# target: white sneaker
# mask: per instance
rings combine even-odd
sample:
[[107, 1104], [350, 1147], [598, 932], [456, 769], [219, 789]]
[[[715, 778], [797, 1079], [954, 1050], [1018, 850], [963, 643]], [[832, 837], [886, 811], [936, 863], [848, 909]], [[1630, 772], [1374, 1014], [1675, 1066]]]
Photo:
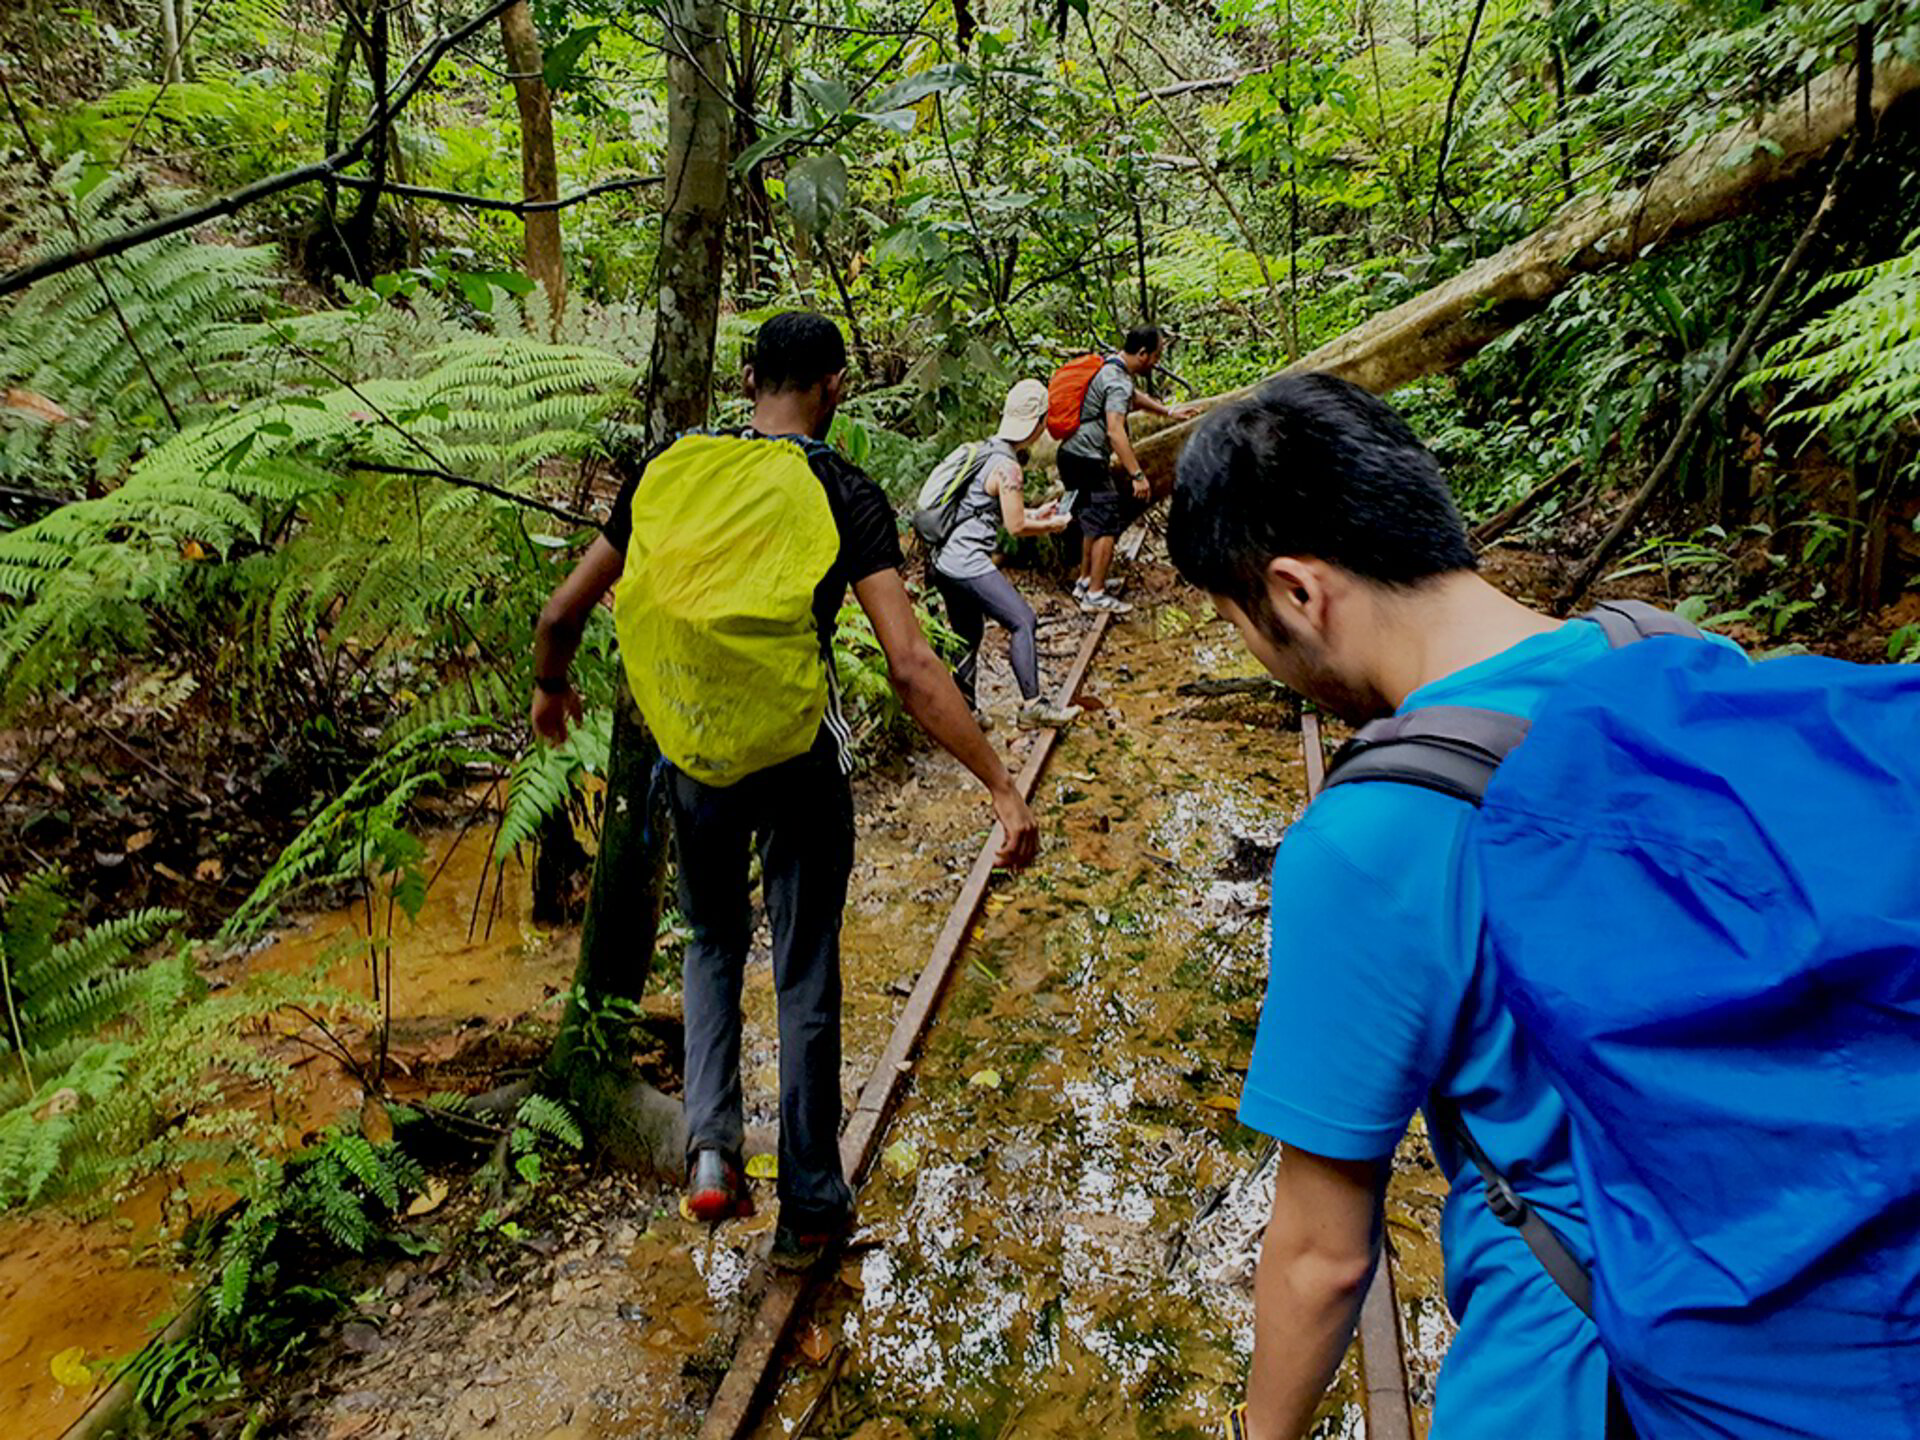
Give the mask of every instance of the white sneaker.
[[1077, 707], [1065, 706], [1056, 706], [1043, 697], [1036, 697], [1034, 700], [1024, 703], [1018, 713], [1017, 722], [1018, 729], [1029, 730], [1061, 728], [1074, 722], [1082, 714]]
[[[1076, 600], [1083, 598], [1088, 592], [1090, 583], [1088, 577], [1080, 577], [1075, 582], [1073, 588], [1073, 595]], [[1105, 583], [1105, 592], [1116, 595], [1124, 589], [1126, 584], [1125, 580], [1117, 578], [1109, 578]]]
[[1079, 608], [1085, 613], [1107, 613], [1117, 616], [1131, 613], [1134, 608], [1130, 603], [1118, 599], [1105, 591], [1095, 592], [1090, 590], [1079, 598]]

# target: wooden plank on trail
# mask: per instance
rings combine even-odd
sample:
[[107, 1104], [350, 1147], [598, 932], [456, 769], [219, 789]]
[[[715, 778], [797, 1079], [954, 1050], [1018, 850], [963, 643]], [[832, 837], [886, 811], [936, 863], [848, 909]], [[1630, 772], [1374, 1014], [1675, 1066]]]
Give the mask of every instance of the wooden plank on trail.
[[[1397, 1300], [1391, 1273], [1391, 1252], [1383, 1254], [1363, 1302], [1358, 1324], [1368, 1440], [1413, 1440], [1414, 1434]], [[1326, 766], [1323, 736], [1318, 714], [1310, 705], [1303, 702], [1301, 728], [1309, 801], [1319, 794], [1324, 784]]]
[[[908, 1083], [919, 1046], [931, 1023], [990, 886], [1000, 837], [997, 825], [979, 852], [889, 1039], [843, 1128], [840, 1160], [851, 1185], [859, 1186], [877, 1153], [891, 1110]], [[806, 1299], [809, 1278], [774, 1272], [711, 1404], [700, 1431], [701, 1440], [739, 1440], [748, 1433], [780, 1352]], [[1098, 613], [1058, 691], [1056, 704], [1071, 705], [1114, 618], [1110, 613]], [[1030, 798], [1041, 772], [1056, 743], [1059, 731], [1043, 730], [1014, 782], [1023, 798]], [[1127, 559], [1137, 555], [1144, 532], [1136, 525], [1121, 546]]]

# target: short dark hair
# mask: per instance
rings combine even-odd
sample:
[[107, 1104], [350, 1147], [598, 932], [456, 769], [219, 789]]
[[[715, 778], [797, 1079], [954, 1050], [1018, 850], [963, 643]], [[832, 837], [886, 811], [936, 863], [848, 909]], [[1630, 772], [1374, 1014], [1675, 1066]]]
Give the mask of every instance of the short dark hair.
[[1143, 324], [1134, 327], [1127, 332], [1123, 345], [1124, 352], [1130, 354], [1141, 354], [1155, 352], [1162, 348], [1164, 340], [1163, 332], [1157, 325]]
[[810, 389], [828, 377], [847, 369], [846, 344], [836, 324], [817, 312], [795, 310], [777, 314], [763, 323], [755, 336], [749, 358], [756, 388], [769, 393]]
[[1280, 378], [1244, 399], [1221, 406], [1200, 423], [1180, 456], [1167, 529], [1170, 557], [1188, 582], [1261, 613], [1265, 607], [1267, 565], [1277, 555], [1311, 556], [1386, 587], [1411, 587], [1437, 575], [1478, 568], [1462, 520], [1434, 457], [1397, 413], [1377, 396], [1328, 373], [1307, 373]]

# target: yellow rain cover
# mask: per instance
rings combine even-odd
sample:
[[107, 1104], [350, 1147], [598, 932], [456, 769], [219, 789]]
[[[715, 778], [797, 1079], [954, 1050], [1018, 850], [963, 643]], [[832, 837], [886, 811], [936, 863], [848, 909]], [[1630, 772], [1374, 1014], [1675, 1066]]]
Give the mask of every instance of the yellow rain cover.
[[801, 446], [792, 441], [689, 434], [649, 464], [632, 502], [632, 536], [614, 606], [617, 637], [633, 695], [663, 754], [686, 774], [722, 787], [811, 749], [826, 710], [828, 679], [812, 607], [815, 590], [837, 558], [839, 538], [827, 497]]

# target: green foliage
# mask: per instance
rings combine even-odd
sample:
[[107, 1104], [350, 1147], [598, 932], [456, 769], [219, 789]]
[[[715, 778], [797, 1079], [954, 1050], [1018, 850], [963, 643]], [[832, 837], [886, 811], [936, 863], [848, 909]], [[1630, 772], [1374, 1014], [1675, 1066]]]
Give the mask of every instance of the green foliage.
[[145, 910], [68, 933], [70, 905], [63, 874], [44, 870], [15, 887], [0, 909], [0, 982], [6, 1004], [0, 1052], [0, 1209], [92, 1194], [157, 1170], [196, 1163], [212, 1178], [258, 1143], [267, 1121], [229, 1099], [237, 1081], [271, 1092], [286, 1081], [284, 1067], [263, 1057], [242, 1035], [243, 1026], [296, 996], [311, 998], [296, 980], [281, 979], [208, 997], [187, 948], [146, 964], [137, 958], [180, 919], [174, 912]]
[[[174, 429], [174, 417], [187, 424], [208, 417], [237, 380], [231, 357], [215, 354], [210, 336], [224, 323], [257, 311], [266, 301], [271, 249], [200, 245], [175, 235], [108, 262], [55, 275], [16, 298], [0, 315], [0, 378], [44, 398], [69, 418], [50, 422], [43, 412], [14, 405], [0, 407], [0, 482], [55, 488], [116, 482], [128, 463]], [[181, 203], [179, 194], [145, 191], [137, 175], [73, 162], [60, 173], [56, 185], [84, 237], [99, 237]], [[0, 254], [28, 241], [36, 253], [67, 248], [74, 241], [57, 201], [35, 193], [0, 235]]]
[[1799, 423], [1828, 438], [1843, 456], [1875, 458], [1891, 443], [1897, 428], [1920, 410], [1920, 230], [1909, 236], [1904, 253], [1889, 260], [1827, 277], [1814, 291], [1815, 297], [1833, 301], [1829, 309], [1780, 341], [1769, 354], [1768, 365], [1748, 378], [1749, 386], [1777, 385], [1783, 390], [1783, 404], [1773, 423]]

